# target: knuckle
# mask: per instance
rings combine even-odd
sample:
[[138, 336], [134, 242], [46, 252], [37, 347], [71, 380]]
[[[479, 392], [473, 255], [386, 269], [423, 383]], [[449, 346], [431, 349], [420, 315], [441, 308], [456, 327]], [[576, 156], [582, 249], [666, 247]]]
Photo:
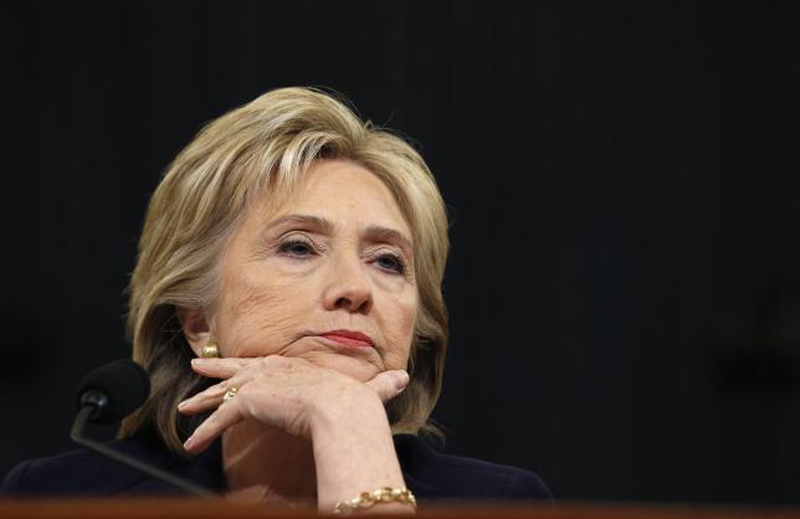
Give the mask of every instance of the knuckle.
[[273, 369], [278, 367], [282, 365], [285, 358], [278, 355], [269, 355], [260, 359], [260, 366], [265, 369]]

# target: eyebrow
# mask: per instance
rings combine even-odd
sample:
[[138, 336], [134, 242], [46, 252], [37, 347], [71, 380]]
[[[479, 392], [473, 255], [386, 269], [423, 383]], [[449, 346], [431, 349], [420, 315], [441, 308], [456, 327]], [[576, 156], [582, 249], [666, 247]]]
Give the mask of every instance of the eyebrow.
[[[325, 234], [332, 234], [335, 227], [331, 221], [317, 216], [300, 214], [290, 214], [277, 218], [268, 224], [268, 228], [272, 228], [287, 225], [298, 225], [315, 229]], [[397, 243], [408, 255], [413, 255], [413, 247], [411, 239], [400, 231], [395, 229], [377, 225], [366, 227], [365, 236], [369, 241], [378, 242], [384, 242]]]
[[287, 225], [299, 225], [314, 228], [328, 234], [332, 233], [334, 229], [333, 223], [323, 218], [311, 215], [293, 214], [289, 214], [278, 218], [268, 223], [268, 228], [277, 227]]
[[406, 253], [413, 256], [413, 249], [411, 240], [398, 230], [381, 226], [368, 226], [364, 235], [371, 241], [376, 242], [384, 242], [395, 243], [401, 247]]

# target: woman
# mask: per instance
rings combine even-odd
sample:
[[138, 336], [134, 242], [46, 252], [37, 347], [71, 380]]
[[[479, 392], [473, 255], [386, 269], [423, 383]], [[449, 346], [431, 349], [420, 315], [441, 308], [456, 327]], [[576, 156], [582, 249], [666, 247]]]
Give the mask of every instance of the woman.
[[[276, 503], [314, 503], [322, 511], [378, 506], [384, 511], [412, 511], [418, 498], [546, 498], [550, 494], [533, 472], [439, 454], [415, 435], [431, 428], [426, 423], [440, 391], [447, 336], [446, 315], [441, 288], [448, 246], [445, 208], [432, 175], [419, 155], [401, 139], [361, 121], [337, 99], [313, 89], [288, 88], [272, 91], [212, 122], [174, 160], [151, 199], [139, 247], [139, 257], [130, 285], [129, 325], [135, 358], [151, 374], [152, 394], [143, 407], [125, 421], [115, 447], [235, 498]], [[21, 465], [6, 479], [6, 493], [157, 493], [171, 490], [80, 450], [57, 458]]]

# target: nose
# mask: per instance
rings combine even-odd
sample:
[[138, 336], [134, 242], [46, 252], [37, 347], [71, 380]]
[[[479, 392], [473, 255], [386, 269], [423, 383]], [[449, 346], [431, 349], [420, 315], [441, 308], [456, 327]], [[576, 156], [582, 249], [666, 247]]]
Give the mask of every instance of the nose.
[[328, 310], [334, 310], [343, 309], [355, 313], [366, 313], [370, 310], [373, 300], [372, 287], [364, 266], [359, 257], [351, 259], [341, 259], [335, 262], [329, 272], [323, 296], [324, 307]]

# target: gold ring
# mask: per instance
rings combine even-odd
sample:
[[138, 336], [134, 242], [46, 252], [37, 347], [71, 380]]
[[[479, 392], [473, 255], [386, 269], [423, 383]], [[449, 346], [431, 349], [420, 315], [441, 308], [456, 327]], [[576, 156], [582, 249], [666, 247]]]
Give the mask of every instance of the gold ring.
[[223, 397], [223, 402], [227, 401], [235, 397], [238, 392], [239, 389], [236, 387], [232, 387], [226, 391]]

